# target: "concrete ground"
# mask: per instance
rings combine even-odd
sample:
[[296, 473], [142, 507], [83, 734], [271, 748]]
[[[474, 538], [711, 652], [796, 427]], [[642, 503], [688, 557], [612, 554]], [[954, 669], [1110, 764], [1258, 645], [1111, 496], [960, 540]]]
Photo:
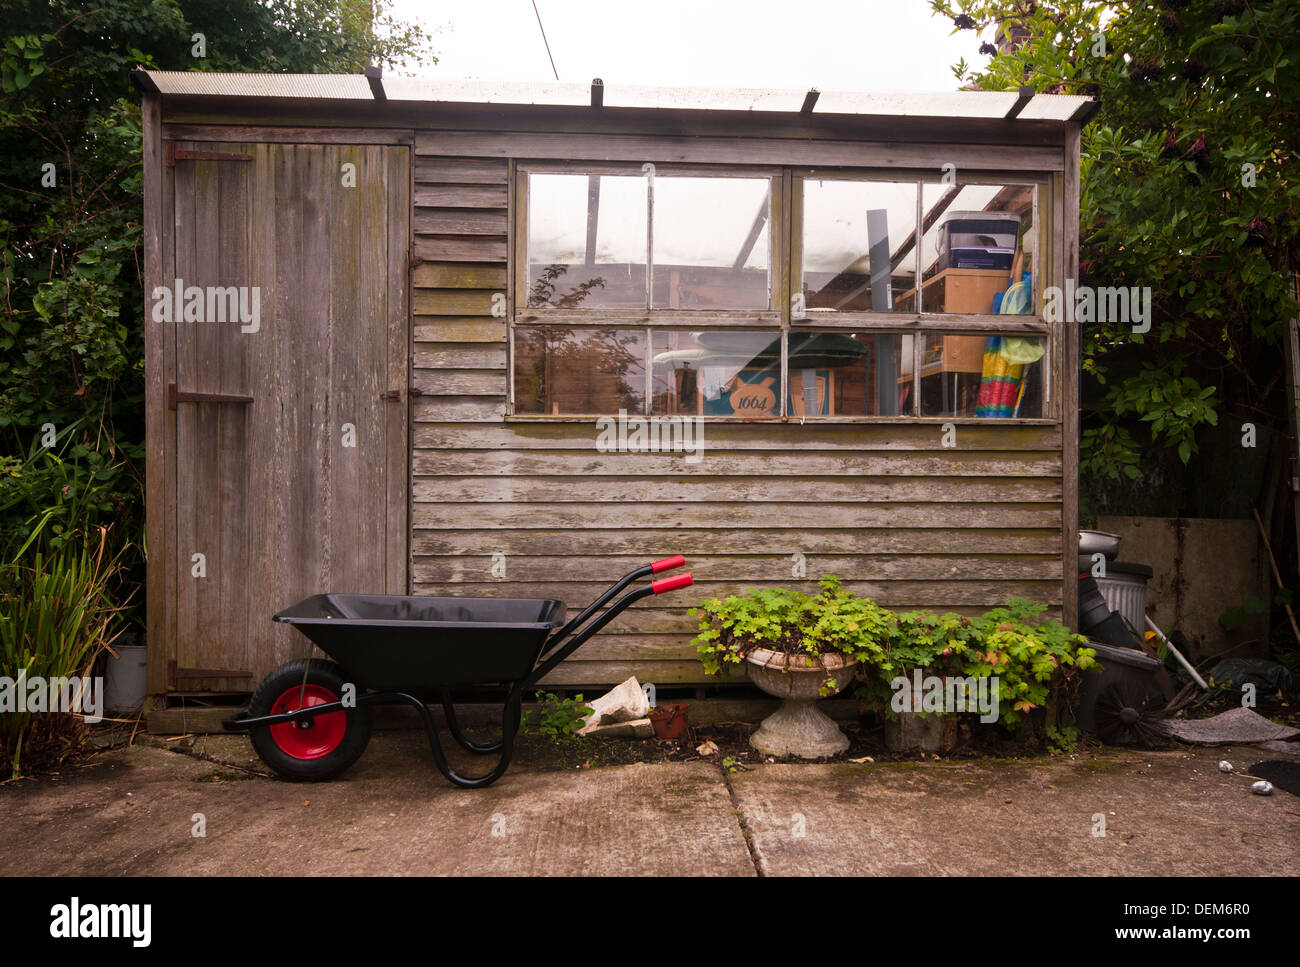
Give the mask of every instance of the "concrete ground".
[[485, 790], [455, 789], [434, 770], [422, 732], [377, 732], [363, 758], [338, 781], [297, 785], [256, 774], [264, 768], [241, 736], [202, 736], [189, 753], [155, 737], [66, 768], [60, 775], [0, 785], [0, 875], [376, 874], [385, 875], [952, 875], [991, 874], [1128, 875], [1296, 875], [1300, 868], [1300, 799], [1280, 790], [1267, 798], [1250, 794], [1250, 778], [1220, 773], [1216, 763], [1225, 758], [1241, 767], [1279, 756], [1248, 747], [1145, 752], [1111, 750], [1070, 758], [889, 763], [769, 764], [727, 774], [716, 761], [544, 769], [517, 761], [500, 781]]

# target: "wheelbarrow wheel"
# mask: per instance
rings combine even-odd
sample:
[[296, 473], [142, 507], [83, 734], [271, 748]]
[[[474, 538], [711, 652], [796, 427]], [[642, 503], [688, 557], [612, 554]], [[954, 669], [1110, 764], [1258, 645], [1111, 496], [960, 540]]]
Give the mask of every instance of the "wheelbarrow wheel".
[[[285, 723], [252, 729], [251, 734], [252, 745], [264, 762], [283, 778], [295, 781], [322, 781], [334, 778], [354, 764], [364, 751], [370, 738], [371, 727], [369, 707], [358, 706], [336, 712], [326, 713], [301, 722]], [[347, 678], [338, 664], [327, 660], [295, 660], [279, 667], [261, 682], [250, 701], [249, 712], [252, 717], [280, 714], [297, 709], [339, 701], [349, 689]]]

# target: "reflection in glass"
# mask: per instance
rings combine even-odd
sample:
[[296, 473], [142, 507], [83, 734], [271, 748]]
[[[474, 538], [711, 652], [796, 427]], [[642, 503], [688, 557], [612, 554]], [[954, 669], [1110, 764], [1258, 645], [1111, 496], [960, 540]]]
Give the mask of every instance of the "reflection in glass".
[[553, 174], [533, 174], [528, 177], [527, 306], [567, 308], [644, 308], [646, 304], [647, 189], [644, 177]]
[[902, 297], [915, 286], [915, 240], [917, 184], [904, 183], [822, 180], [805, 180], [803, 187], [803, 292], [809, 316], [831, 311], [893, 311]]
[[770, 307], [770, 179], [660, 177], [654, 181], [653, 307], [664, 309], [766, 309]]
[[548, 328], [516, 328], [514, 340], [514, 379], [516, 412], [536, 414], [615, 414], [621, 409], [633, 414], [644, 413], [645, 379], [645, 341], [643, 332], [638, 330], [579, 330]]
[[[771, 305], [771, 179], [664, 176], [651, 180], [631, 175], [531, 174], [529, 178], [526, 303], [527, 307], [645, 309], [649, 298], [654, 309], [706, 310], [770, 309]], [[647, 219], [653, 219], [653, 250], [648, 252]]]

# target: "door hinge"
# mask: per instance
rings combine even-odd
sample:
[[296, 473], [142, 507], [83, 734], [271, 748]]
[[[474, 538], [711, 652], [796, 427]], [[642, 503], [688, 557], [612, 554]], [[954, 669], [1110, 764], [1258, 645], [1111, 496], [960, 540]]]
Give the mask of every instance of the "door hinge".
[[186, 149], [177, 146], [174, 140], [164, 140], [164, 162], [166, 167], [174, 167], [176, 161], [181, 160], [243, 161], [253, 161], [253, 155], [241, 153]]
[[223, 679], [252, 678], [252, 672], [247, 670], [188, 668], [179, 667], [177, 661], [169, 658], [168, 665], [168, 684], [170, 689], [177, 689], [181, 680], [214, 678]]
[[252, 396], [212, 393], [178, 391], [175, 383], [168, 383], [167, 398], [168, 409], [174, 411], [180, 402], [231, 404], [251, 404], [254, 400]]
[[[379, 399], [389, 401], [401, 401], [401, 389], [391, 389], [381, 394]], [[418, 397], [424, 395], [423, 391], [417, 387], [412, 386], [407, 389], [408, 397]]]

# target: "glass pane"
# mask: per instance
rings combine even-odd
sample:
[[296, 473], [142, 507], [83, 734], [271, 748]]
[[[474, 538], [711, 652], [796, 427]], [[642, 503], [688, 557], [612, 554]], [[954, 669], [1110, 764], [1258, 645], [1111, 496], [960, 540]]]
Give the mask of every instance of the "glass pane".
[[630, 176], [534, 174], [529, 176], [527, 270], [529, 307], [592, 308], [646, 308], [647, 184], [645, 178]]
[[805, 180], [803, 190], [803, 289], [808, 315], [833, 311], [889, 311], [907, 308], [901, 304], [915, 285], [915, 236], [917, 187], [915, 183], [870, 182]]
[[976, 185], [951, 186], [925, 184], [922, 193], [925, 222], [931, 223], [922, 240], [923, 288], [923, 311], [939, 313], [1028, 313], [1034, 311], [1029, 284], [1037, 248], [1037, 227], [1033, 224], [1034, 186]]
[[786, 412], [797, 417], [828, 416], [892, 416], [913, 414], [911, 368], [913, 336], [909, 334], [864, 334], [798, 332], [789, 335], [789, 389]]
[[516, 328], [514, 342], [514, 380], [516, 413], [614, 415], [621, 409], [633, 414], [644, 413], [645, 377], [645, 338], [641, 330], [573, 330], [546, 327], [533, 329]]
[[676, 309], [770, 309], [770, 179], [659, 177], [654, 181], [653, 307]]
[[743, 332], [737, 331], [693, 332], [660, 331], [652, 335], [653, 364], [652, 373], [652, 415], [687, 415], [730, 416], [760, 419], [780, 416], [780, 332]]
[[1042, 387], [1045, 341], [1043, 337], [929, 334], [924, 337], [920, 389], [921, 415], [1000, 418], [1016, 417], [1033, 418], [1042, 416]]

